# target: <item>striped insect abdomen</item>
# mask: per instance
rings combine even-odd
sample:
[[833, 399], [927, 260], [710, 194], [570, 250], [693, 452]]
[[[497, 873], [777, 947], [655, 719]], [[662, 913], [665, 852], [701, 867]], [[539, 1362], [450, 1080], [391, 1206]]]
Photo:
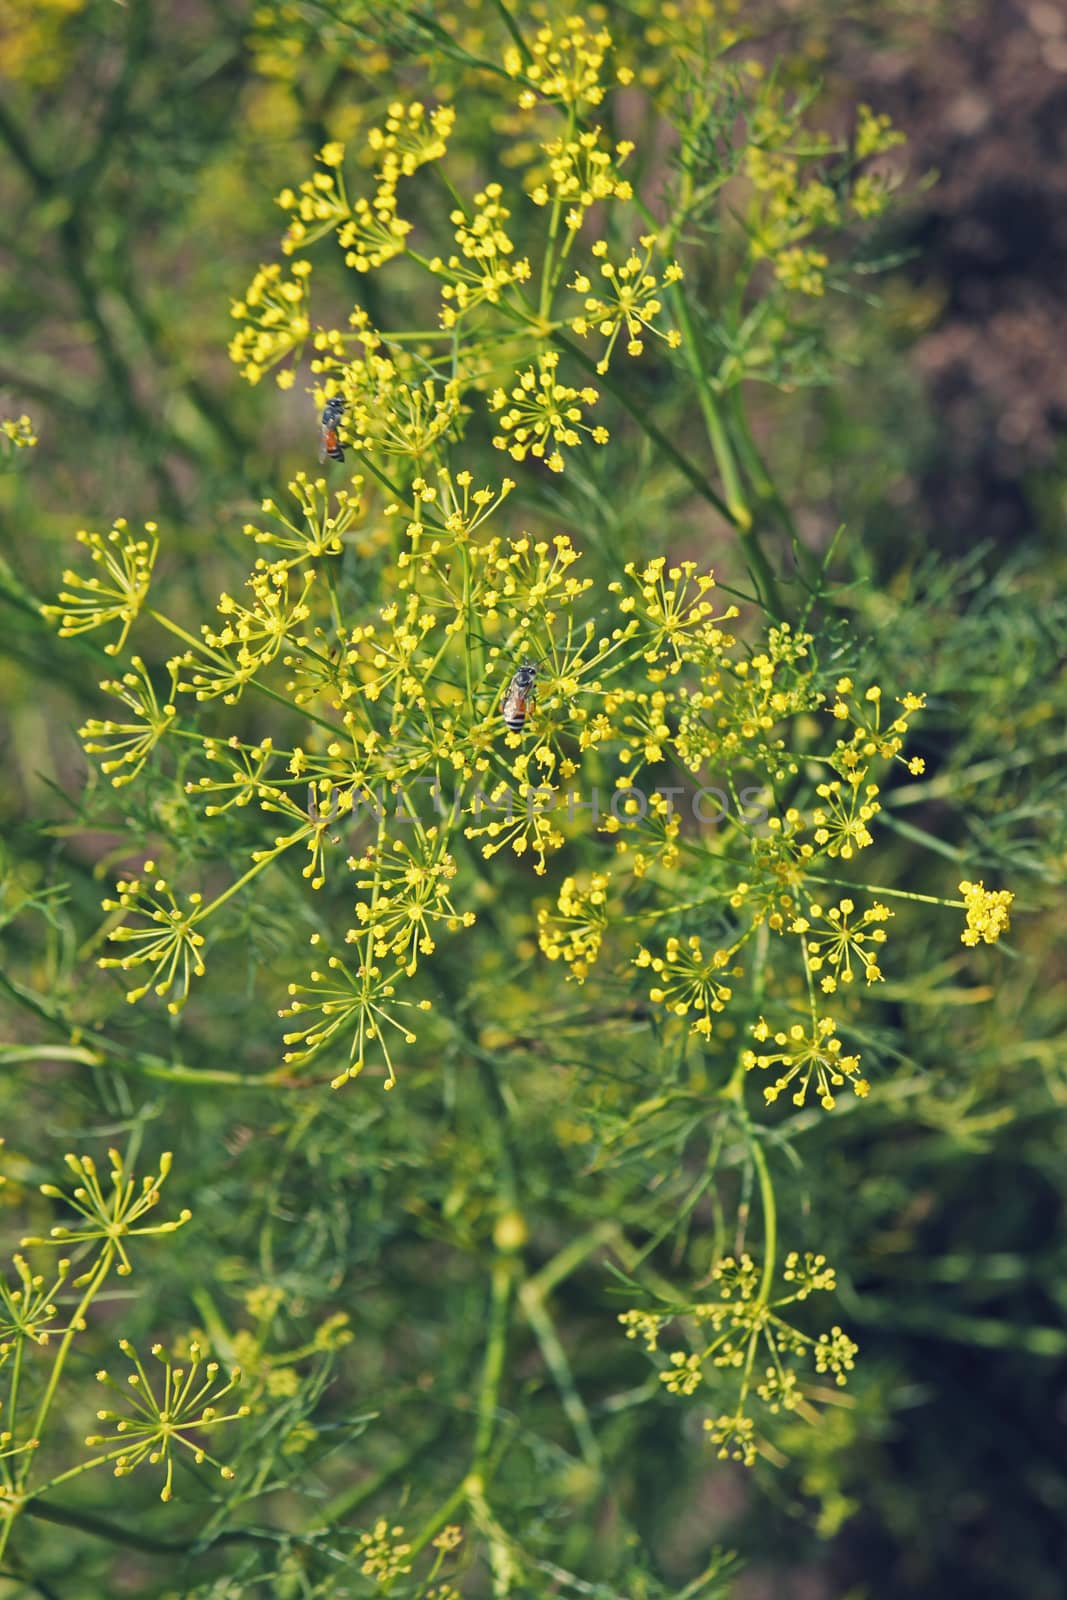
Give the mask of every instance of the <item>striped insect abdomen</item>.
[[508, 730], [515, 733], [521, 732], [534, 699], [534, 686], [537, 674], [536, 668], [530, 665], [524, 665], [518, 669], [511, 680], [501, 707], [502, 718]]

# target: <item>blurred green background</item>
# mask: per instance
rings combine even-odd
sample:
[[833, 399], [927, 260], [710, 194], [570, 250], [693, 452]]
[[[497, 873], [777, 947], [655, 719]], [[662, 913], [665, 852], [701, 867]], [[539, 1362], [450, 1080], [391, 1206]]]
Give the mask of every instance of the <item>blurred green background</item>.
[[[929, 990], [900, 996], [880, 1045], [910, 1066], [881, 1107], [812, 1127], [802, 1152], [820, 1180], [797, 1204], [814, 1207], [841, 1282], [841, 1314], [863, 1344], [856, 1407], [833, 1416], [795, 1475], [678, 1472], [665, 1427], [634, 1432], [632, 1491], [648, 1523], [667, 1527], [681, 1566], [695, 1526], [738, 1548], [750, 1563], [733, 1590], [740, 1600], [890, 1600], [894, 1597], [1059, 1600], [1067, 1567], [1067, 1259], [1064, 1241], [1067, 967], [1064, 933], [1067, 604], [1063, 594], [1067, 395], [1067, 11], [1044, 0], [933, 6], [793, 2], [746, 8], [746, 19], [799, 77], [821, 75], [839, 108], [866, 99], [904, 128], [915, 195], [888, 241], [901, 263], [862, 300], [833, 312], [843, 365], [836, 385], [767, 403], [765, 438], [811, 541], [843, 521], [843, 601], [890, 680], [930, 691], [919, 743], [931, 776], [888, 812], [897, 880], [921, 891], [928, 849], [1016, 889], [1013, 939], [991, 990], [955, 983], [962, 959], [918, 917], [900, 920]], [[41, 444], [5, 459], [0, 491], [3, 908], [8, 981], [60, 1001], [78, 987], [101, 890], [98, 871], [130, 849], [140, 823], [115, 821], [109, 793], [87, 769], [74, 729], [100, 706], [94, 685], [104, 661], [57, 641], [35, 610], [54, 594], [77, 528], [157, 516], [168, 536], [160, 570], [205, 613], [232, 573], [240, 526], [261, 497], [308, 460], [307, 396], [242, 385], [227, 359], [230, 300], [274, 253], [282, 219], [272, 195], [309, 170], [315, 150], [372, 122], [397, 86], [448, 75], [402, 7], [334, 6], [362, 32], [329, 21], [326, 8], [204, 0], [0, 0], [0, 327], [0, 416], [32, 415]], [[368, 1262], [390, 1247], [371, 1322], [383, 1339], [419, 1298], [426, 1244], [417, 1207], [380, 1198], [403, 1189], [404, 1142], [422, 1136], [445, 1168], [464, 1157], [436, 1125], [433, 1083], [415, 1080], [403, 1139], [382, 1133], [379, 1212], [358, 1219]], [[285, 1120], [277, 1107], [185, 1103], [160, 1091], [158, 1114], [182, 1114], [203, 1156], [211, 1200], [234, 1221], [226, 1258], [242, 1256], [241, 1196], [268, 1179]], [[4, 1069], [0, 1123], [12, 1149], [29, 1149], [31, 1127], [58, 1153], [76, 1128], [129, 1117], [136, 1097], [46, 1062], [37, 1073]], [[248, 1023], [221, 1004], [192, 1047], [221, 1061]], [[55, 1035], [8, 991], [6, 1039], [47, 1041]], [[237, 1127], [264, 1144], [236, 1180], [219, 1151]], [[323, 1194], [310, 1209], [315, 1228], [335, 1242], [355, 1220]], [[492, 6], [455, 5], [438, 21], [493, 27]], [[126, 1592], [157, 1594], [156, 1576], [134, 1566], [113, 1580]], [[272, 1031], [249, 1043], [246, 1066], [270, 1062]], [[591, 1309], [577, 1289], [562, 1311], [579, 1330]], [[55, 1546], [56, 1595], [87, 1593], [73, 1585]], [[599, 7], [611, 27], [627, 27], [626, 6]], [[270, 928], [255, 931], [257, 957], [270, 962]], [[63, 911], [41, 893], [66, 883]]]

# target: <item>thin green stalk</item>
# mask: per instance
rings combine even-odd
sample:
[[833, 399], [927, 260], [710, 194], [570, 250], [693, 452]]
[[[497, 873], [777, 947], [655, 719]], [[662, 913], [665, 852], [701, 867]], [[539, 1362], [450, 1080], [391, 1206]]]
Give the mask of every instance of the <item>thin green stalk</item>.
[[[83, 1327], [85, 1314], [109, 1273], [116, 1254], [114, 1245], [109, 1241], [104, 1247], [97, 1265], [92, 1271], [86, 1287], [56, 1352], [49, 1380], [38, 1407], [31, 1437], [41, 1439], [73, 1340]], [[29, 1475], [29, 1461], [19, 1479], [23, 1487]]]
[[[74, 1337], [83, 1329], [85, 1314], [106, 1278], [114, 1261], [115, 1247], [108, 1241], [91, 1275], [54, 1356], [51, 1373], [37, 1410], [29, 1437], [37, 1441], [41, 1440]], [[33, 1467], [35, 1451], [27, 1451], [14, 1476], [17, 1495], [23, 1495]], [[0, 1524], [0, 1561], [3, 1560], [15, 1522], [15, 1515], [7, 1515]], [[13, 1416], [10, 1423], [13, 1429], [16, 1420]]]
[[307, 837], [311, 829], [300, 831], [286, 840], [256, 862], [238, 879], [206, 906], [199, 907], [192, 921], [197, 925], [210, 915], [302, 838]]
[[[865, 889], [874, 894], [930, 904], [945, 908], [966, 909], [965, 901], [944, 898], [891, 888], [879, 885], [865, 885]], [[818, 875], [805, 873], [805, 881], [855, 891], [857, 887], [856, 883]]]
[[[545, 251], [543, 259], [538, 307], [538, 314], [543, 325], [548, 322], [555, 279], [554, 269], [556, 245], [563, 206], [562, 197], [558, 194], [553, 198]], [[565, 143], [569, 144], [573, 137], [575, 124], [575, 112], [573, 105], [569, 107]]]
[[543, 1298], [528, 1281], [519, 1290], [519, 1303], [536, 1337], [546, 1364], [559, 1392], [564, 1411], [573, 1430], [584, 1461], [592, 1468], [599, 1469], [601, 1462], [601, 1452], [590, 1422], [589, 1416], [575, 1383], [571, 1367]]
[[171, 1541], [158, 1539], [74, 1508], [30, 1499], [25, 1504], [23, 1509], [27, 1515], [54, 1525], [76, 1529], [112, 1543], [153, 1554], [168, 1555], [186, 1555], [189, 1549], [188, 1541]]
[[468, 1485], [465, 1479], [452, 1492], [410, 1540], [410, 1553], [412, 1557], [416, 1556], [449, 1521], [466, 1499], [468, 1494]]
[[777, 1236], [777, 1215], [775, 1198], [765, 1154], [758, 1139], [751, 1139], [750, 1150], [759, 1184], [764, 1223], [764, 1248], [765, 1258], [759, 1293], [760, 1302], [767, 1303], [773, 1283], [776, 1264]]
[[[8, 1417], [10, 1430], [14, 1433], [18, 1413], [17, 1408], [25, 1340], [24, 1338], [17, 1338], [12, 1363], [12, 1372], [8, 1396]], [[0, 1471], [6, 1484], [13, 1485], [15, 1480], [14, 1476], [9, 1470], [9, 1457], [5, 1455], [0, 1460]]]
[[477, 1413], [477, 1421], [472, 1472], [482, 1479], [491, 1449], [496, 1424], [499, 1393], [506, 1353], [511, 1297], [515, 1274], [515, 1263], [512, 1257], [497, 1255], [492, 1266], [489, 1315], [489, 1329]]
[[516, 21], [503, 0], [492, 0], [493, 5], [502, 18], [504, 24], [514, 41], [524, 62], [528, 64], [530, 59], [529, 52], [524, 39]]
[[[687, 302], [679, 287], [673, 284], [670, 295], [676, 321], [683, 338], [683, 346], [712, 449], [723, 483], [725, 498], [733, 520], [744, 535], [752, 526], [752, 518], [727, 432], [703, 364]], [[751, 548], [758, 550], [755, 540], [750, 540]], [[754, 557], [754, 565], [761, 565]], [[765, 561], [760, 550], [759, 557]], [[769, 568], [765, 576], [770, 577]]]

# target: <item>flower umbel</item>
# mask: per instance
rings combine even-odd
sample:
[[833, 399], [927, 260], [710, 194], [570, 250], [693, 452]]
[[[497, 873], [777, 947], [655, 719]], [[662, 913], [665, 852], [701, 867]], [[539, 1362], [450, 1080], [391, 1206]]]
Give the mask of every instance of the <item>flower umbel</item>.
[[806, 916], [797, 916], [790, 926], [789, 932], [805, 936], [809, 970], [817, 974], [825, 965], [831, 969], [821, 979], [821, 987], [825, 993], [835, 992], [839, 982], [849, 984], [854, 978], [854, 961], [869, 984], [883, 978], [878, 963], [877, 947], [885, 943], [887, 936], [883, 924], [893, 915], [886, 906], [878, 903], [854, 919], [855, 903], [849, 898], [843, 898], [838, 905], [825, 910], [819, 905], [811, 905]]
[[60, 1331], [50, 1326], [58, 1314], [56, 1300], [69, 1274], [70, 1261], [61, 1259], [58, 1263], [54, 1280], [47, 1285], [44, 1275], [33, 1273], [26, 1258], [16, 1253], [11, 1260], [18, 1280], [16, 1287], [10, 1287], [5, 1277], [0, 1279], [0, 1360], [16, 1341], [24, 1339], [41, 1346], [48, 1344], [51, 1332]]
[[[563, 472], [564, 459], [558, 446], [574, 447], [580, 443], [581, 433], [587, 433], [597, 445], [607, 443], [608, 430], [601, 425], [591, 427], [582, 420], [582, 404], [589, 406], [596, 403], [599, 394], [592, 387], [574, 388], [557, 382], [558, 352], [550, 351], [540, 355], [536, 369], [529, 368], [519, 374], [517, 385], [507, 393], [501, 388], [494, 390], [490, 403], [491, 410], [499, 413], [500, 434], [492, 439], [496, 448], [508, 450], [514, 460], [521, 461], [528, 455], [544, 460], [553, 472]], [[550, 442], [558, 447], [546, 455]]]
[[571, 326], [581, 337], [597, 332], [608, 340], [597, 366], [598, 373], [607, 372], [615, 345], [621, 331], [626, 328], [626, 352], [635, 358], [643, 353], [646, 333], [662, 339], [672, 350], [681, 344], [681, 336], [677, 329], [662, 330], [653, 323], [663, 310], [662, 289], [680, 280], [684, 274], [678, 262], [669, 263], [663, 271], [662, 280], [649, 270], [656, 236], [649, 233], [640, 239], [643, 256], [633, 249], [619, 268], [606, 258], [607, 242], [599, 241], [591, 247], [593, 255], [599, 258], [602, 282], [597, 293], [593, 293], [593, 283], [586, 273], [578, 273], [571, 287], [585, 296], [582, 315], [572, 319]]
[[[360, 931], [354, 951], [356, 960], [349, 964], [336, 955], [328, 956], [325, 970], [312, 970], [307, 984], [289, 984], [290, 1005], [278, 1013], [283, 1018], [319, 1013], [316, 1021], [284, 1035], [285, 1044], [300, 1046], [285, 1053], [285, 1063], [306, 1062], [341, 1031], [350, 1028], [349, 1065], [331, 1080], [335, 1089], [360, 1073], [365, 1065], [368, 1044], [377, 1043], [384, 1059], [387, 1074], [386, 1087], [394, 1087], [396, 1077], [388, 1044], [388, 1029], [395, 1029], [409, 1045], [415, 1043], [417, 1037], [392, 1014], [399, 1007], [429, 1010], [430, 1002], [394, 1001], [395, 985], [390, 975], [372, 960], [373, 930]], [[313, 935], [312, 944], [318, 943], [319, 935]]]
[[170, 682], [169, 691], [161, 705], [144, 662], [140, 656], [131, 657], [131, 669], [119, 679], [102, 681], [100, 686], [103, 691], [117, 697], [130, 710], [133, 720], [127, 722], [94, 719], [88, 720], [78, 732], [87, 753], [104, 755], [108, 758], [100, 763], [101, 771], [110, 777], [114, 788], [131, 782], [139, 773], [153, 750], [175, 721], [177, 713], [173, 700], [176, 686], [176, 665], [172, 663], [169, 668]]
[[[139, 1186], [118, 1151], [110, 1148], [108, 1155], [110, 1166], [110, 1192], [106, 1192], [95, 1163], [90, 1156], [65, 1155], [65, 1163], [79, 1182], [70, 1194], [51, 1184], [41, 1185], [40, 1192], [47, 1197], [64, 1201], [81, 1215], [74, 1227], [58, 1225], [51, 1228], [47, 1237], [27, 1237], [21, 1241], [24, 1247], [100, 1241], [108, 1255], [119, 1257], [118, 1273], [127, 1276], [132, 1270], [125, 1243], [130, 1237], [172, 1233], [191, 1218], [191, 1211], [184, 1209], [175, 1220], [148, 1224], [142, 1220], [159, 1202], [161, 1188], [171, 1169], [172, 1157], [169, 1152], [162, 1154], [157, 1174], [142, 1178]], [[82, 1283], [88, 1274], [75, 1282]]]
[[777, 1066], [783, 1069], [774, 1084], [764, 1088], [764, 1099], [771, 1104], [789, 1085], [794, 1085], [792, 1096], [794, 1105], [803, 1105], [813, 1080], [820, 1103], [824, 1109], [832, 1109], [836, 1103], [835, 1090], [848, 1082], [857, 1097], [865, 1098], [871, 1086], [860, 1073], [860, 1057], [841, 1055], [842, 1045], [836, 1034], [835, 1020], [829, 1017], [813, 1018], [809, 1032], [799, 1023], [772, 1035], [769, 1026], [762, 1017], [751, 1031], [758, 1042], [764, 1042], [773, 1037], [777, 1050], [763, 1055], [747, 1049], [743, 1054], [744, 1067], [766, 1069]]
[[[678, 1349], [658, 1358], [660, 1380], [667, 1392], [686, 1398], [706, 1388], [719, 1389], [736, 1373], [736, 1396], [731, 1410], [706, 1419], [703, 1426], [721, 1459], [733, 1459], [751, 1466], [757, 1453], [756, 1419], [749, 1413], [755, 1400], [765, 1416], [800, 1410], [813, 1417], [813, 1406], [804, 1392], [799, 1363], [807, 1357], [818, 1376], [829, 1371], [842, 1386], [854, 1364], [857, 1347], [837, 1326], [817, 1337], [800, 1330], [783, 1312], [818, 1291], [833, 1292], [836, 1275], [822, 1254], [791, 1252], [786, 1256], [782, 1277], [788, 1292], [771, 1297], [767, 1270], [761, 1271], [748, 1253], [722, 1258], [711, 1275], [719, 1296], [715, 1300], [653, 1311], [633, 1310], [619, 1315], [629, 1338], [641, 1337], [648, 1352], [657, 1353], [661, 1334], [674, 1323], [689, 1324], [689, 1352]], [[757, 1376], [757, 1356], [767, 1359], [761, 1376]]]
[[6, 439], [13, 450], [36, 447], [38, 440], [34, 426], [28, 414], [23, 413], [17, 418], [5, 418], [0, 421], [0, 438]]
[[103, 1409], [96, 1413], [99, 1421], [112, 1425], [112, 1432], [87, 1436], [85, 1444], [92, 1449], [116, 1446], [101, 1461], [114, 1461], [114, 1476], [126, 1476], [147, 1460], [150, 1465], [163, 1464], [165, 1480], [159, 1496], [165, 1503], [172, 1498], [173, 1464], [179, 1446], [190, 1454], [197, 1465], [209, 1461], [227, 1481], [235, 1477], [234, 1471], [206, 1451], [198, 1436], [248, 1415], [250, 1407], [242, 1404], [234, 1411], [220, 1415], [217, 1404], [241, 1382], [240, 1368], [233, 1368], [227, 1378], [221, 1377], [218, 1362], [201, 1363], [201, 1349], [195, 1342], [189, 1347], [189, 1367], [176, 1366], [158, 1343], [150, 1351], [164, 1369], [163, 1395], [158, 1397], [132, 1344], [122, 1339], [120, 1348], [134, 1366], [124, 1389], [102, 1370], [97, 1373], [97, 1380], [124, 1397], [131, 1410], [125, 1412]]
[[719, 979], [730, 957], [730, 951], [718, 949], [706, 957], [699, 936], [692, 935], [683, 941], [675, 936], [668, 938], [663, 956], [656, 956], [644, 947], [640, 947], [634, 963], [642, 967], [650, 967], [657, 980], [649, 992], [651, 999], [679, 1017], [689, 1017], [692, 1011], [697, 1014], [690, 1024], [691, 1031], [710, 1039], [712, 1028], [711, 1013], [723, 1011], [732, 994], [731, 988]]
[[542, 908], [538, 914], [539, 945], [549, 960], [561, 959], [569, 969], [568, 976], [582, 983], [597, 958], [604, 933], [608, 926], [607, 890], [608, 874], [594, 873], [581, 886], [574, 876], [566, 878], [559, 892], [556, 910]]
[[[146, 918], [150, 927], [131, 926], [125, 921], [108, 934], [109, 941], [134, 946], [125, 956], [99, 958], [100, 968], [118, 968], [124, 971], [150, 964], [153, 972], [145, 983], [127, 992], [127, 1001], [132, 1004], [144, 996], [151, 987], [160, 998], [176, 989], [176, 998], [169, 1000], [167, 1009], [175, 1015], [186, 1001], [192, 976], [202, 976], [205, 970], [201, 951], [205, 939], [195, 926], [203, 912], [201, 895], [196, 891], [186, 896], [186, 909], [181, 908], [166, 879], [158, 876], [150, 883], [139, 878], [118, 881], [117, 898], [102, 901], [103, 909]], [[145, 861], [143, 871], [150, 877], [155, 871], [155, 862]]]
[[117, 622], [121, 624], [118, 638], [105, 646], [105, 652], [113, 656], [121, 651], [129, 632], [147, 597], [159, 544], [157, 526], [153, 521], [145, 524], [146, 539], [138, 539], [131, 535], [126, 518], [116, 520], [108, 536], [82, 530], [75, 536], [89, 551], [93, 562], [102, 572], [84, 579], [70, 569], [63, 573], [63, 582], [70, 587], [59, 593], [60, 604], [41, 607], [43, 615], [59, 620], [60, 637], [69, 637]]
[[401, 1541], [405, 1529], [400, 1525], [392, 1526], [383, 1518], [378, 1520], [373, 1529], [360, 1534], [353, 1552], [354, 1557], [361, 1561], [361, 1572], [366, 1576], [374, 1578], [379, 1586], [385, 1586], [398, 1576], [411, 1571], [411, 1544]]
[[983, 881], [973, 882], [965, 880], [958, 884], [959, 891], [964, 897], [966, 909], [966, 927], [960, 939], [966, 945], [973, 947], [981, 941], [990, 944], [996, 943], [1002, 934], [1010, 929], [1009, 911], [1014, 899], [1014, 894], [1008, 890], [986, 891]]
[[[289, 278], [284, 278], [279, 263], [262, 266], [251, 282], [243, 300], [233, 302], [230, 315], [244, 324], [230, 341], [229, 355], [249, 384], [256, 384], [267, 371], [290, 355], [298, 355], [310, 331], [307, 303], [311, 263], [301, 260], [293, 264]], [[286, 368], [276, 380], [281, 388], [290, 388], [294, 380], [293, 368]]]

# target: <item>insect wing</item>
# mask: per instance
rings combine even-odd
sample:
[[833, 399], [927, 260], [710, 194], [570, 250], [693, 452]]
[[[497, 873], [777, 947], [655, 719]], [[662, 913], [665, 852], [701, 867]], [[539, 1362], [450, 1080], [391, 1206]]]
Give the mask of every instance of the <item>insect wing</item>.
[[336, 428], [322, 428], [319, 456], [320, 464], [328, 458], [337, 461], [343, 461], [345, 457]]

